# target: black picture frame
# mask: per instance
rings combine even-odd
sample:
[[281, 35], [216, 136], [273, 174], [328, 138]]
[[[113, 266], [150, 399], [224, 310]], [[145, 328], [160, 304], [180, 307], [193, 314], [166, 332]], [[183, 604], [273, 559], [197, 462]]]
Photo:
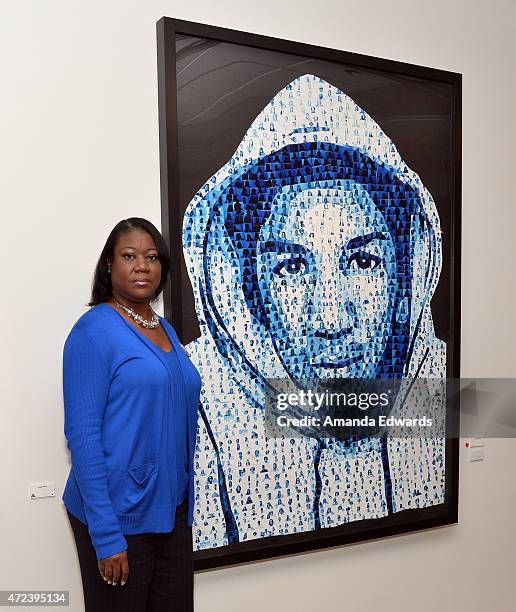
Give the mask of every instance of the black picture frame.
[[[169, 246], [173, 264], [169, 281], [164, 290], [165, 317], [170, 320], [184, 345], [195, 338], [197, 331], [189, 285], [181, 245], [182, 216], [185, 202], [193, 194], [181, 195], [181, 183], [178, 114], [178, 92], [176, 82], [176, 38], [185, 36], [277, 53], [332, 63], [336, 70], [359, 70], [403, 77], [408, 81], [414, 79], [435, 87], [446, 87], [449, 93], [450, 119], [447, 131], [449, 138], [449, 163], [442, 171], [439, 179], [447, 183], [450, 197], [446, 200], [447, 230], [444, 242], [447, 254], [445, 278], [438, 281], [441, 291], [438, 305], [447, 321], [447, 378], [458, 378], [460, 374], [460, 266], [461, 232], [461, 132], [462, 74], [274, 38], [164, 17], [157, 22], [158, 78], [162, 232]], [[459, 439], [446, 438], [446, 500], [444, 504], [413, 510], [404, 510], [380, 519], [363, 520], [328, 529], [241, 542], [223, 547], [194, 552], [195, 570], [202, 570], [353, 543], [452, 524], [458, 522]], [[197, 189], [206, 181], [206, 176], [199, 176]]]

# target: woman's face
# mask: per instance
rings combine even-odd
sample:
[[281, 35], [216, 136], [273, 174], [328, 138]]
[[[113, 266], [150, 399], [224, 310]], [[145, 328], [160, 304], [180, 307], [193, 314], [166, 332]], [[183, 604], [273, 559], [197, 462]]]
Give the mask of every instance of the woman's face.
[[155, 244], [150, 234], [142, 229], [127, 231], [120, 235], [115, 245], [113, 258], [107, 260], [111, 267], [111, 278], [114, 297], [133, 303], [140, 303], [149, 302], [158, 287], [161, 277], [161, 264], [158, 258], [158, 252]]
[[257, 270], [262, 301], [265, 307], [277, 353], [291, 376], [298, 378], [373, 377], [391, 331], [392, 309], [396, 290], [394, 245], [384, 218], [363, 186], [351, 181], [339, 181], [312, 189], [285, 190], [278, 195], [271, 214], [261, 230], [257, 250]]

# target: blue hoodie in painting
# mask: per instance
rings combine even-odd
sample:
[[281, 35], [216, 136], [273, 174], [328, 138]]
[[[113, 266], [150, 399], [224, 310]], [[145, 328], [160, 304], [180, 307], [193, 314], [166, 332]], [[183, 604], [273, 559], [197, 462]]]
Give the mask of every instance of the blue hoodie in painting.
[[[264, 407], [268, 379], [321, 380], [336, 378], [444, 378], [446, 360], [445, 343], [435, 337], [430, 304], [441, 270], [441, 231], [435, 203], [416, 173], [407, 167], [393, 143], [374, 120], [347, 95], [317, 76], [304, 75], [283, 88], [255, 119], [231, 159], [197, 192], [186, 210], [183, 231], [184, 250], [202, 336], [188, 346], [189, 355], [201, 374], [203, 384], [195, 463], [196, 480], [194, 528], [195, 548], [200, 549], [269, 536], [298, 533], [444, 502], [444, 439], [431, 437], [364, 438], [350, 441], [307, 435], [271, 438], [265, 432]], [[397, 400], [406, 399], [403, 388]]]

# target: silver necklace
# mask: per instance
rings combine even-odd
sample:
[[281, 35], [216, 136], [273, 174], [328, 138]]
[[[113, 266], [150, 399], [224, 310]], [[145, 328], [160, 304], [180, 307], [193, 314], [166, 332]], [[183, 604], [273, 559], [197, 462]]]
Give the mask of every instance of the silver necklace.
[[124, 310], [134, 321], [143, 327], [150, 329], [156, 329], [160, 324], [157, 314], [153, 311], [152, 307], [150, 307], [152, 314], [152, 319], [150, 320], [145, 319], [131, 308], [123, 305], [120, 303], [113, 296], [113, 299], [120, 309]]

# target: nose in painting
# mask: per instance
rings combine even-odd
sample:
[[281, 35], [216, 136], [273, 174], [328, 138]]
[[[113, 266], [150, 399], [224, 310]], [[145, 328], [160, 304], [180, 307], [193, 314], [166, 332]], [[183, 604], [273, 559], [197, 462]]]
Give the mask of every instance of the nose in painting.
[[336, 340], [348, 335], [352, 330], [355, 311], [356, 310], [352, 302], [346, 289], [346, 284], [337, 273], [333, 278], [329, 278], [324, 282], [317, 283], [314, 294], [312, 313], [313, 317], [312, 329], [315, 337], [324, 338], [328, 340]]

